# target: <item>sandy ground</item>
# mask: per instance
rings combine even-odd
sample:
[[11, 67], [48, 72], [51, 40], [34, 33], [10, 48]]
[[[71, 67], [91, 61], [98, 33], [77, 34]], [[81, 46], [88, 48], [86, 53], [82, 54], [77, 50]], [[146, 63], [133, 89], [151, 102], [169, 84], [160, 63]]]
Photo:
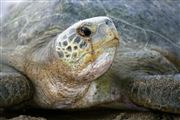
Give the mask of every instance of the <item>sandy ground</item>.
[[73, 112], [55, 111], [42, 111], [38, 113], [39, 112], [35, 111], [30, 113], [25, 112], [21, 114], [25, 114], [23, 115], [17, 115], [20, 113], [10, 113], [2, 115], [1, 114], [0, 120], [180, 120], [180, 115], [171, 114], [156, 112], [137, 112], [129, 111], [131, 112], [116, 111], [104, 110], [100, 110], [98, 111], [79, 111]]

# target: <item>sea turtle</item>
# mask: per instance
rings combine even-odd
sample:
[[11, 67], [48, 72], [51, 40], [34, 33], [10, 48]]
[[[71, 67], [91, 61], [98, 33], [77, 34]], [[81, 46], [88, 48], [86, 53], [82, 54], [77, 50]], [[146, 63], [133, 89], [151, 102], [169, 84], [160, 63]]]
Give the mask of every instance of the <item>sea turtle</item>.
[[[98, 107], [104, 107], [120, 109], [127, 109], [142, 110], [153, 109], [180, 114], [180, 43], [178, 31], [180, 27], [178, 16], [178, 7], [179, 2], [167, 1], [160, 1], [152, 2], [144, 0], [134, 2], [122, 0], [114, 2], [110, 1], [64, 1], [54, 0], [52, 1], [36, 1], [20, 3], [10, 9], [8, 14], [3, 17], [3, 22], [1, 32], [1, 45], [2, 55], [1, 59], [0, 104], [1, 107], [7, 107], [27, 101], [27, 104], [32, 106], [53, 109], [72, 109], [87, 108], [95, 106]], [[80, 51], [78, 55], [74, 51], [77, 49]], [[116, 32], [116, 27], [119, 33], [119, 37]], [[107, 17], [94, 17], [96, 16], [109, 16]], [[112, 21], [116, 24], [115, 28]], [[75, 48], [78, 43], [78, 48]]]

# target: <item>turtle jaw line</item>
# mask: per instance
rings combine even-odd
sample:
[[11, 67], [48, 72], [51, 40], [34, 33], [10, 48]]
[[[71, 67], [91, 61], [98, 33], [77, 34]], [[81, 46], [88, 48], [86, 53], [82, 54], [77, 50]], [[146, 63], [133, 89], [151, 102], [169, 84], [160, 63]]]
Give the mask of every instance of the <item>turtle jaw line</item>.
[[106, 51], [105, 51], [98, 56], [95, 60], [88, 65], [81, 71], [79, 72], [81, 73], [77, 74], [76, 80], [86, 81], [85, 82], [85, 83], [87, 82], [91, 82], [91, 81], [96, 79], [106, 72], [110, 67], [113, 61], [116, 48], [115, 47], [113, 48], [107, 48]]
[[91, 55], [98, 53], [95, 51], [103, 51], [105, 49], [117, 47], [119, 44], [119, 36], [115, 36], [113, 39], [107, 40], [103, 42], [99, 43], [94, 43], [99, 45], [94, 46], [96, 45], [92, 44], [93, 47], [91, 47], [95, 49], [91, 50], [93, 49], [90, 50], [86, 50], [88, 51], [82, 55], [81, 56], [76, 62], [77, 62], [86, 55], [89, 54], [93, 54]]
[[100, 43], [100, 47], [96, 50], [108, 49], [109, 48], [117, 47], [119, 44], [119, 38], [116, 37], [112, 39], [104, 42], [101, 44]]
[[[119, 39], [118, 37], [114, 37], [113, 39], [105, 41], [100, 43], [95, 43], [98, 44], [102, 45], [100, 46], [95, 45], [97, 46], [92, 48], [95, 48], [95, 50], [90, 49], [90, 48], [86, 49], [86, 51], [88, 51], [83, 54], [75, 61], [73, 63], [77, 64], [77, 63], [81, 63], [82, 62], [81, 60], [87, 56], [85, 55], [89, 55], [91, 56], [91, 60], [88, 61], [90, 62], [85, 62], [88, 64], [95, 63], [97, 58], [100, 56], [102, 55], [100, 54], [104, 54], [106, 50], [111, 49], [115, 49], [110, 53], [111, 55], [113, 51], [115, 52], [117, 47], [119, 44]], [[84, 66], [85, 65], [80, 65], [78, 64], [78, 66], [81, 66], [81, 70]], [[112, 60], [114, 57], [114, 52], [112, 56], [113, 56]], [[111, 60], [110, 64], [112, 62]]]
[[98, 47], [96, 50], [87, 50], [87, 52], [83, 54], [75, 61], [72, 63], [76, 63], [75, 64], [79, 62], [79, 60], [80, 62], [82, 58], [83, 59], [87, 54], [91, 54], [93, 57], [93, 55], [96, 56], [95, 54], [99, 54], [98, 53], [97, 51], [103, 51], [105, 49], [113, 48], [118, 46], [119, 44], [119, 38], [115, 37], [113, 39], [103, 42], [100, 47], [98, 45], [99, 49]]

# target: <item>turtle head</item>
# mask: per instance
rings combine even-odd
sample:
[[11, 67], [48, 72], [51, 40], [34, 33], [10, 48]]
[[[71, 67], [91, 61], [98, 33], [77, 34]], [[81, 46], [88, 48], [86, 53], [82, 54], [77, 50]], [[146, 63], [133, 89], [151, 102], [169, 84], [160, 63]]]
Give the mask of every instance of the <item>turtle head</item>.
[[58, 59], [62, 60], [71, 70], [72, 75], [75, 80], [82, 80], [91, 81], [102, 75], [105, 71], [106, 72], [111, 65], [115, 54], [115, 52], [119, 42], [119, 38], [118, 33], [111, 19], [107, 17], [95, 17], [88, 19], [82, 20], [76, 23], [68, 28], [58, 36], [55, 42], [55, 47]]

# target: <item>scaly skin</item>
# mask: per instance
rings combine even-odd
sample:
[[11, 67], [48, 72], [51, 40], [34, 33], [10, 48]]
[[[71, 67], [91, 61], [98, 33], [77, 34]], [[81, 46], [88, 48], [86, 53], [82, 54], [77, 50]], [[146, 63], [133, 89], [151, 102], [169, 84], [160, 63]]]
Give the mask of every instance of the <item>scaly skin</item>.
[[26, 101], [31, 98], [33, 90], [31, 84], [28, 79], [19, 73], [13, 72], [1, 72], [0, 75], [0, 107], [8, 107], [14, 105], [16, 105], [25, 101]]
[[[179, 115], [180, 111], [180, 73], [176, 64], [172, 64], [167, 58], [157, 51], [145, 49], [144, 50], [136, 51], [131, 51], [125, 52], [121, 54], [117, 54], [117, 56], [113, 65], [112, 70], [114, 75], [122, 81], [124, 86], [123, 86], [128, 95], [130, 100], [134, 103], [141, 106], [148, 108], [155, 109], [167, 112], [178, 113]], [[117, 53], [121, 53], [120, 51]]]

